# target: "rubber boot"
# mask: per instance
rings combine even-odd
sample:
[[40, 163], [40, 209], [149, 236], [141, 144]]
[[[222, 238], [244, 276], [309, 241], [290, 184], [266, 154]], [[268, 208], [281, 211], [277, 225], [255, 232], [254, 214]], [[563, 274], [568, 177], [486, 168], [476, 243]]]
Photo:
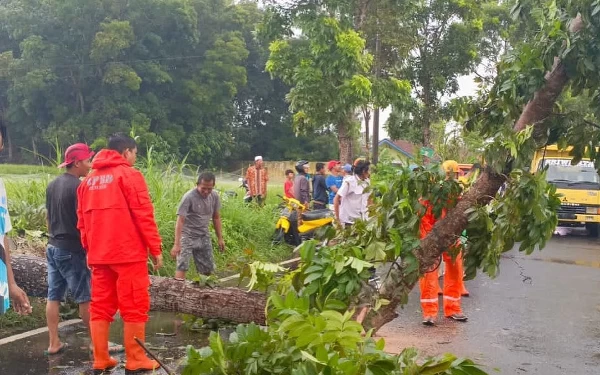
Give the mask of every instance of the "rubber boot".
[[159, 368], [160, 366], [157, 361], [152, 360], [147, 357], [143, 348], [136, 342], [134, 338], [138, 338], [141, 342], [145, 342], [145, 323], [130, 323], [124, 322], [124, 341], [126, 356], [125, 375], [131, 375], [141, 373], [148, 371], [152, 371]]
[[94, 359], [93, 366], [93, 374], [98, 375], [108, 373], [117, 365], [118, 361], [110, 356], [109, 353], [108, 341], [109, 335], [110, 322], [106, 321], [90, 321], [90, 334], [93, 346], [93, 355]]

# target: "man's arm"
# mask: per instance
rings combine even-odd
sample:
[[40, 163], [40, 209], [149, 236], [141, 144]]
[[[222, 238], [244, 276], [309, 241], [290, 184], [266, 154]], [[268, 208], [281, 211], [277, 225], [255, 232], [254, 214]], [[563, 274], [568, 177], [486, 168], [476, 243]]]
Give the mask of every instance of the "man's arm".
[[336, 219], [341, 226], [341, 223], [339, 215], [339, 209], [341, 202], [343, 198], [347, 193], [349, 188], [349, 184], [346, 182], [344, 182], [334, 198], [334, 210]]
[[45, 203], [46, 211], [46, 217], [47, 233], [50, 234], [50, 226], [49, 217], [50, 205], [49, 192], [47, 187], [46, 189], [46, 195], [45, 193], [46, 199]]
[[77, 191], [77, 228], [80, 234], [80, 240], [83, 248], [87, 251], [89, 250], [87, 242], [87, 237], [86, 233], [84, 217], [83, 200], [82, 198], [84, 186], [82, 183], [78, 188]]
[[181, 251], [181, 241], [182, 231], [185, 221], [185, 216], [179, 215], [178, 215], [176, 220], [174, 238], [174, 243], [173, 247], [171, 251], [171, 255], [174, 259], [178, 256]]
[[326, 185], [328, 185], [328, 189], [335, 193], [337, 193], [338, 189], [337, 184], [336, 186], [335, 178], [332, 178], [332, 176], [328, 176], [326, 180]]
[[308, 180], [307, 179], [303, 179], [303, 183], [301, 185], [301, 195], [303, 198], [304, 202], [302, 202], [303, 204], [308, 205], [310, 201], [310, 185]]
[[254, 166], [253, 168], [252, 166], [247, 169], [245, 180], [246, 179], [249, 191], [251, 196], [256, 196], [255, 180], [253, 177], [254, 172], [253, 171]]
[[212, 218], [213, 222], [214, 229], [217, 236], [219, 248], [222, 253], [225, 249], [225, 245], [222, 233], [222, 223], [219, 211], [215, 211]]
[[130, 211], [139, 230], [146, 246], [149, 250], [155, 263], [155, 268], [162, 266], [162, 243], [154, 217], [154, 209], [148, 191], [147, 185], [141, 172], [131, 169], [131, 173], [124, 177], [128, 180], [122, 184], [124, 194]]
[[5, 234], [3, 242], [6, 263], [8, 284], [9, 286], [9, 294], [10, 298], [13, 302], [13, 308], [18, 314], [23, 315], [28, 315], [33, 311], [26, 293], [17, 285], [14, 278], [14, 274], [12, 269], [11, 260], [8, 237]]
[[334, 211], [337, 222], [341, 224], [339, 214], [339, 209], [341, 201], [341, 197], [340, 196], [336, 194], [336, 195], [334, 198]]

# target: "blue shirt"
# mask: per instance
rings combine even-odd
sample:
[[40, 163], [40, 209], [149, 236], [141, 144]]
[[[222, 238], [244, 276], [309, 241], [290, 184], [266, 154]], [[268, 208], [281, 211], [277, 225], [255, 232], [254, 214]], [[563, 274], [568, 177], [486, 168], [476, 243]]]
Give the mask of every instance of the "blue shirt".
[[336, 193], [331, 190], [331, 186], [336, 186], [338, 190], [342, 185], [343, 180], [343, 176], [339, 175], [341, 176], [328, 175], [326, 179], [326, 182], [327, 188], [329, 192], [329, 204], [333, 204], [333, 203]]

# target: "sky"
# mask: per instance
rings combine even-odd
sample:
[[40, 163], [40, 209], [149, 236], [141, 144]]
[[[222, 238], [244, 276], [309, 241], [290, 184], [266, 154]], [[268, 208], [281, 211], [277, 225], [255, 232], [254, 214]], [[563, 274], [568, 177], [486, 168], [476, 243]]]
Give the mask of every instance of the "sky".
[[[477, 84], [473, 81], [476, 76], [475, 74], [470, 74], [458, 78], [459, 86], [459, 90], [452, 96], [450, 98], [466, 96], [475, 96], [477, 89]], [[388, 118], [391, 111], [391, 106], [381, 111], [380, 116], [380, 123], [379, 130], [380, 140], [388, 137], [387, 133], [384, 126]], [[361, 132], [364, 132], [364, 123], [363, 121]]]

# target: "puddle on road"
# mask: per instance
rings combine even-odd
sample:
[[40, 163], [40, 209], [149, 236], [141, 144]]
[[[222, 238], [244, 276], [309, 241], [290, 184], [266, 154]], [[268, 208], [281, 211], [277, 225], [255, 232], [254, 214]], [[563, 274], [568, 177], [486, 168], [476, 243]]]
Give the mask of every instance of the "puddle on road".
[[[49, 357], [42, 354], [48, 345], [48, 332], [43, 333], [0, 346], [0, 374], [5, 375], [43, 374], [62, 375], [69, 375], [92, 374], [91, 367], [92, 357], [88, 350], [89, 342], [89, 336], [84, 326], [80, 323], [61, 328], [60, 333], [61, 340], [67, 343], [68, 347], [63, 353]], [[198, 348], [207, 344], [210, 331], [205, 329], [199, 332], [188, 330], [181, 326], [181, 319], [174, 313], [151, 312], [147, 327], [146, 342], [149, 349], [169, 366], [171, 370], [177, 369], [182, 363], [186, 353], [186, 346], [191, 345]], [[110, 342], [122, 343], [122, 321], [118, 318], [111, 326]], [[113, 355], [120, 360], [120, 366], [111, 373], [117, 375], [124, 374], [124, 354]], [[224, 338], [229, 336], [230, 329], [219, 330]]]

